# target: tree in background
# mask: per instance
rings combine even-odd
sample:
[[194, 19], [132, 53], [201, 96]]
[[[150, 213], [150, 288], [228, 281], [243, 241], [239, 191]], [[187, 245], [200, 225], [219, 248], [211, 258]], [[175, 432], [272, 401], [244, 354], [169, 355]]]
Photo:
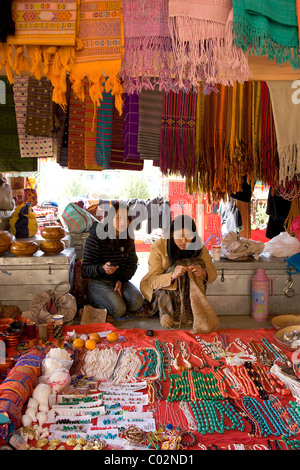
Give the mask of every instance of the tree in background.
[[134, 198], [142, 199], [146, 199], [150, 197], [149, 187], [148, 180], [147, 176], [143, 173], [139, 172], [139, 175], [129, 172], [124, 173], [121, 178], [119, 191], [120, 195], [120, 199], [127, 200]]

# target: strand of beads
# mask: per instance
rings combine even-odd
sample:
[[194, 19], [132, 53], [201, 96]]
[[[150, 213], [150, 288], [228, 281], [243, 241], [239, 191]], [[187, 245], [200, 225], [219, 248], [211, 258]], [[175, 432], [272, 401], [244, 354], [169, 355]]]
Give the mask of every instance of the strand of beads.
[[155, 340], [155, 346], [159, 356], [160, 370], [159, 376], [159, 380], [163, 380], [164, 381], [166, 380], [165, 365], [165, 360], [163, 350], [158, 340]]
[[139, 370], [136, 375], [137, 378], [140, 378], [142, 376], [145, 378], [154, 376], [156, 372], [157, 364], [158, 364], [156, 351], [154, 349], [146, 348], [147, 349], [140, 350], [138, 354], [139, 354], [140, 357], [142, 362]]
[[227, 430], [237, 429], [240, 431], [244, 431], [244, 424], [242, 418], [233, 406], [227, 401], [221, 400], [204, 400], [200, 401], [192, 401], [189, 403], [198, 427], [198, 432], [203, 435], [207, 433], [211, 434], [215, 432], [219, 433], [223, 433]]
[[249, 376], [253, 382], [255, 386], [258, 391], [259, 395], [260, 398], [264, 400], [268, 399], [268, 395], [264, 389], [259, 379], [259, 377], [257, 373], [254, 369], [251, 362], [248, 361], [244, 363], [246, 369]]

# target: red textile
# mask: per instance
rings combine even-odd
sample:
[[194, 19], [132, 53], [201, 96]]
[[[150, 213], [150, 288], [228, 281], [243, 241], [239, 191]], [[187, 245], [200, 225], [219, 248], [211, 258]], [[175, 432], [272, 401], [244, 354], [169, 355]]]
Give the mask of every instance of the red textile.
[[[175, 344], [177, 340], [185, 342], [189, 345], [191, 351], [197, 355], [197, 350], [200, 351], [200, 346], [197, 341], [196, 337], [201, 337], [206, 341], [211, 342], [215, 335], [221, 335], [226, 337], [228, 344], [239, 338], [246, 345], [249, 341], [258, 342], [265, 338], [271, 343], [276, 344], [273, 334], [275, 330], [262, 328], [255, 330], [227, 329], [204, 335], [194, 335], [188, 330], [154, 330], [153, 337], [146, 335], [146, 330], [140, 329], [119, 329], [108, 323], [96, 324], [69, 326], [65, 326], [63, 329], [64, 334], [71, 330], [75, 330], [77, 334], [88, 334], [94, 332], [115, 331], [120, 336], [124, 336], [127, 340], [119, 343], [123, 348], [132, 347], [155, 347], [155, 340], [162, 342], [166, 342]], [[249, 436], [250, 424], [244, 419], [245, 427], [243, 432], [236, 430], [225, 430], [223, 434], [215, 433], [202, 435], [196, 432], [197, 439], [197, 443], [192, 450], [201, 450], [201, 443], [205, 446], [217, 445], [221, 449], [228, 450], [235, 444], [241, 444], [252, 447], [261, 445], [266, 446], [276, 440], [281, 440], [280, 436], [270, 436], [266, 438], [258, 438]], [[166, 399], [169, 389], [168, 372], [167, 375], [167, 380], [161, 382], [163, 386], [164, 401], [159, 402], [159, 404], [156, 408], [155, 417], [157, 421], [161, 420], [165, 425], [169, 422], [174, 425], [179, 424], [173, 421], [183, 420], [180, 424], [182, 428], [188, 430], [187, 422], [177, 402], [169, 403], [166, 406]], [[293, 399], [291, 395], [286, 397], [282, 397], [275, 392], [275, 396], [279, 397], [284, 405], [288, 405], [289, 400]], [[200, 366], [196, 358], [190, 357], [190, 361], [194, 367]], [[288, 351], [282, 351], [290, 358], [292, 354]], [[102, 338], [100, 344], [104, 343], [108, 344], [105, 338]], [[174, 368], [171, 373], [176, 373]], [[282, 443], [284, 450], [286, 446]]]

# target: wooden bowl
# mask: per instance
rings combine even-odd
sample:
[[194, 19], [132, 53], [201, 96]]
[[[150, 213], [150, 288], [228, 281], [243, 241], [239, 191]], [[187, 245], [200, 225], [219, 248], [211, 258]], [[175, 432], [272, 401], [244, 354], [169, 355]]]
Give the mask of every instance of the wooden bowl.
[[279, 315], [275, 316], [271, 319], [271, 322], [274, 328], [277, 329], [283, 328], [287, 326], [298, 324], [300, 324], [300, 315], [284, 314], [283, 315]]
[[15, 240], [15, 237], [10, 232], [6, 231], [0, 231], [0, 255], [2, 255], [10, 251], [10, 248], [12, 244]]
[[65, 244], [60, 240], [50, 240], [46, 239], [48, 240], [43, 240], [40, 244], [40, 250], [42, 250], [45, 254], [50, 255], [55, 255], [59, 253], [64, 250], [65, 246]]
[[292, 347], [292, 345], [288, 343], [283, 340], [283, 337], [285, 333], [290, 333], [294, 331], [298, 331], [300, 336], [300, 326], [299, 324], [297, 325], [291, 325], [277, 330], [273, 335], [276, 343], [282, 348], [290, 351], [294, 351], [300, 348], [300, 346]]
[[66, 233], [66, 232], [62, 227], [58, 226], [44, 226], [40, 233], [43, 238], [49, 240], [59, 240], [65, 237]]
[[36, 242], [30, 241], [16, 241], [11, 245], [10, 249], [11, 253], [18, 257], [28, 257], [33, 255], [38, 249], [38, 245]]

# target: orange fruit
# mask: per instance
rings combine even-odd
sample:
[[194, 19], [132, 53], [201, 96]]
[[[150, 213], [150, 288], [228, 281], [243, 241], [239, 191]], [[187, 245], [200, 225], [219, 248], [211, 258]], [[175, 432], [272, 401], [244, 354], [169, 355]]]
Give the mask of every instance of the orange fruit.
[[84, 345], [85, 344], [83, 339], [81, 338], [76, 338], [74, 339], [72, 345], [73, 343], [74, 348], [79, 349], [83, 347]]
[[93, 340], [97, 343], [99, 343], [101, 339], [99, 335], [97, 334], [99, 333], [92, 333], [89, 335], [89, 339]]
[[109, 332], [111, 333], [108, 333], [106, 337], [109, 342], [112, 342], [117, 341], [118, 337], [118, 334], [114, 332]]
[[92, 339], [88, 339], [85, 343], [85, 347], [86, 349], [93, 350], [96, 346], [96, 342]]

